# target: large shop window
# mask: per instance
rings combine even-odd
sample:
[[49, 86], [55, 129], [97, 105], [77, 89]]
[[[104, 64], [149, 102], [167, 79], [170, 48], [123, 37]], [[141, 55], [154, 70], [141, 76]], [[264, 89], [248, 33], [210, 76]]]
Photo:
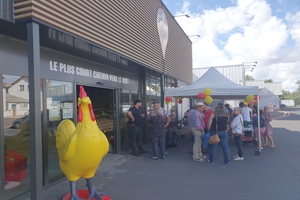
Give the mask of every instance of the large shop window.
[[64, 82], [52, 80], [46, 80], [46, 87], [47, 109], [47, 133], [48, 159], [48, 172], [49, 182], [54, 181], [64, 176], [60, 169], [59, 164], [58, 153], [56, 147], [56, 131], [59, 124], [62, 120], [67, 119], [74, 121], [74, 115], [73, 88], [73, 84], [68, 82]]
[[29, 120], [29, 91], [20, 91], [20, 86], [28, 85], [28, 77], [5, 75], [3, 77], [3, 98], [4, 114], [3, 112], [4, 120], [4, 136], [5, 164], [4, 169], [5, 167], [5, 184], [4, 199], [12, 199], [25, 193], [30, 190], [30, 143]]
[[139, 96], [138, 91], [128, 90], [123, 89], [122, 91], [121, 89], [120, 102], [120, 109], [121, 113], [120, 117], [121, 139], [121, 151], [124, 153], [130, 153], [129, 144], [129, 139], [128, 124], [128, 120], [127, 113], [129, 109], [129, 108], [133, 106], [133, 101], [139, 99], [140, 99]]

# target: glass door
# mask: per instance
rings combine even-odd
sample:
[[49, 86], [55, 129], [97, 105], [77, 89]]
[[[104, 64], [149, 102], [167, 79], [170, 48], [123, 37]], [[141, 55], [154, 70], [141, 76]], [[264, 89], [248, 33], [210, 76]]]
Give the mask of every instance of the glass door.
[[25, 193], [30, 190], [30, 143], [29, 120], [29, 96], [28, 77], [22, 76], [16, 76], [4, 74], [0, 76], [3, 77], [3, 81], [1, 90], [3, 91], [3, 95], [1, 102], [3, 101], [3, 110], [4, 126], [1, 132], [4, 139], [4, 144], [0, 144], [1, 146], [4, 145], [4, 158], [0, 156], [0, 159], [4, 159], [4, 182], [5, 180], [4, 193], [0, 194], [3, 199], [12, 199]]
[[75, 115], [74, 106], [74, 98], [73, 83], [51, 80], [46, 80], [46, 84], [45, 88], [46, 94], [46, 108], [47, 108], [45, 120], [46, 119], [44, 131], [44, 148], [46, 145], [47, 157], [46, 162], [44, 162], [45, 170], [46, 184], [54, 181], [64, 176], [60, 169], [59, 162], [58, 152], [56, 146], [56, 131], [59, 124], [62, 120], [67, 119], [74, 121]]

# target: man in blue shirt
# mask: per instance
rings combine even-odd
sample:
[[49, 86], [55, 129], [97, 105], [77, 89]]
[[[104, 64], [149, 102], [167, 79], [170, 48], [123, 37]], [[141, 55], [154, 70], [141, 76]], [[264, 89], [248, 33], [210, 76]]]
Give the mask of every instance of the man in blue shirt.
[[[146, 153], [146, 152], [143, 148], [143, 147], [141, 143], [141, 127], [143, 120], [144, 116], [139, 108], [142, 106], [142, 102], [139, 100], [135, 100], [133, 104], [133, 108], [132, 106], [127, 113], [127, 115], [129, 118], [129, 143], [132, 150], [132, 154], [135, 156], [140, 156], [141, 153]], [[137, 147], [139, 150], [140, 151], [137, 151]]]

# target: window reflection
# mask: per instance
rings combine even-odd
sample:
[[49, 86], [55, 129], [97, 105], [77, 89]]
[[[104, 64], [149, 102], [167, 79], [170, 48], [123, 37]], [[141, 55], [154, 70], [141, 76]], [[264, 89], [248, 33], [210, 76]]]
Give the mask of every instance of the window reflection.
[[49, 182], [56, 180], [64, 176], [60, 169], [59, 164], [58, 153], [56, 147], [56, 131], [59, 124], [62, 120], [67, 119], [73, 120], [74, 116], [73, 93], [73, 87], [72, 83], [50, 80], [46, 80], [46, 86], [47, 108], [47, 128], [48, 134], [47, 132], [48, 150], [48, 170]]
[[129, 148], [128, 121], [127, 113], [130, 107], [131, 107], [134, 100], [139, 99], [139, 96], [138, 91], [126, 90], [122, 89], [124, 90], [121, 90], [120, 100], [120, 104], [121, 116], [120, 114], [121, 139], [122, 151], [128, 153], [129, 153], [130, 149]]
[[3, 112], [4, 120], [4, 134], [5, 160], [5, 186], [4, 199], [13, 199], [13, 198], [29, 191], [30, 187], [30, 170], [29, 166], [30, 154], [30, 149], [29, 116], [29, 90], [24, 91], [24, 86], [28, 84], [28, 78], [23, 76], [14, 76], [5, 74], [3, 77], [3, 98], [4, 114]]

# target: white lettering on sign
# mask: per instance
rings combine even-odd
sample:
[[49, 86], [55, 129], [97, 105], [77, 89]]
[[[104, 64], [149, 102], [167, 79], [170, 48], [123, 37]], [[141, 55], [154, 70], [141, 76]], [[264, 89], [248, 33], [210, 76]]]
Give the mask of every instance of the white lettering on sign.
[[62, 63], [54, 61], [49, 61], [49, 67], [50, 71], [53, 71], [62, 73], [75, 75], [93, 78], [103, 80], [120, 83], [125, 84], [129, 84], [129, 79], [127, 78], [114, 75], [92, 70], [85, 68], [72, 65], [64, 63]]
[[50, 70], [53, 71], [58, 71], [57, 66], [58, 68], [57, 63], [58, 62], [54, 62], [50, 61]]
[[81, 76], [92, 77], [92, 70], [86, 69], [87, 68], [76, 67], [76, 74]]
[[60, 72], [62, 72], [70, 74], [74, 74], [75, 72], [75, 67], [74, 66], [61, 63], [60, 64]]
[[113, 52], [103, 49], [105, 48], [98, 47], [86, 41], [82, 40], [78, 38], [64, 33], [54, 29], [50, 28], [48, 30], [48, 38], [52, 40], [53, 41], [58, 42], [61, 44], [65, 45], [93, 54], [97, 55], [109, 60], [120, 63], [120, 64], [128, 66], [128, 60]]
[[117, 76], [113, 75], [109, 75], [109, 80], [114, 82], [118, 82]]
[[109, 78], [108, 74], [96, 71], [93, 72], [93, 77], [97, 79], [108, 80], [109, 80], [108, 76]]

